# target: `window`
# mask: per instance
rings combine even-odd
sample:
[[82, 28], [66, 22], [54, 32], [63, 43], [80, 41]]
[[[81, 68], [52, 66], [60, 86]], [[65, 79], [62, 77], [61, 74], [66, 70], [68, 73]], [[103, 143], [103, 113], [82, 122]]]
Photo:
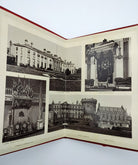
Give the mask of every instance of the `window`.
[[20, 63], [22, 63], [22, 54], [20, 58]]
[[24, 113], [22, 111], [20, 112], [19, 113], [19, 117], [24, 117]]

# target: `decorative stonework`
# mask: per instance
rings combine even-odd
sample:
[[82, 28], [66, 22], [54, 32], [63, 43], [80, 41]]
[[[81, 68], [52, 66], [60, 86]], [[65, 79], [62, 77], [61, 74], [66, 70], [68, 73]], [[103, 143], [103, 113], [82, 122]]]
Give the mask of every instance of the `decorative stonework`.
[[[118, 90], [118, 88], [116, 85], [115, 79], [119, 77], [120, 78], [126, 78], [131, 77], [131, 76], [128, 70], [129, 68], [129, 56], [128, 52], [129, 42], [128, 37], [124, 39], [107, 41], [106, 39], [99, 43], [86, 45], [86, 50], [85, 54], [86, 66], [87, 77], [85, 85], [86, 90], [90, 91], [91, 90], [104, 90], [102, 89], [111, 90]], [[131, 90], [131, 84], [129, 87], [127, 86], [126, 90]], [[91, 85], [90, 81], [92, 81], [93, 79], [93, 85]], [[124, 85], [123, 84], [122, 89], [123, 90]]]

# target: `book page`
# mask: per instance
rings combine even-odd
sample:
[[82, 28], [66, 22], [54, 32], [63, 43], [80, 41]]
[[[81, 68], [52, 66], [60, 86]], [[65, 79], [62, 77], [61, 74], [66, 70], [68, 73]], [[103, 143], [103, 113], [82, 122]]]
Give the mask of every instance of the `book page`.
[[65, 55], [64, 40], [59, 37], [28, 22], [20, 18], [5, 11], [1, 10], [0, 23], [1, 21], [0, 30], [0, 63], [1, 67], [0, 76], [0, 83], [1, 87], [0, 96], [1, 113], [0, 132], [0, 140], [1, 138], [0, 147], [0, 154], [3, 154], [18, 150], [32, 146], [49, 141], [63, 137], [64, 133], [63, 130], [51, 133], [48, 133], [48, 118], [49, 96], [50, 91], [65, 91], [65, 84], [64, 80], [65, 74], [61, 71], [61, 67], [59, 61], [61, 62]]
[[137, 131], [137, 119], [138, 115], [137, 108], [137, 103], [136, 99], [138, 94], [137, 79], [137, 39], [138, 41], [137, 32], [137, 28], [135, 25], [134, 27], [126, 28], [114, 31], [110, 31], [108, 32], [71, 39], [66, 42], [67, 45], [76, 46], [81, 46], [82, 52], [82, 67], [81, 92], [73, 94], [67, 94], [66, 100], [69, 104], [68, 106], [73, 115], [72, 119], [69, 119], [66, 131], [66, 136], [72, 138], [95, 142], [98, 143], [121, 147], [124, 148], [137, 149], [137, 140], [138, 136]]
[[0, 83], [1, 87], [0, 94], [1, 113], [0, 132], [0, 154], [4, 154], [61, 138], [65, 137], [114, 146], [129, 149], [138, 150], [137, 142], [138, 136], [137, 130], [138, 125], [137, 120], [138, 116], [137, 107], [138, 86], [137, 85], [138, 80], [137, 57], [138, 30], [137, 26], [86, 36], [67, 40], [55, 34], [36, 25], [3, 10], [0, 10], [0, 63], [1, 67], [0, 74]]

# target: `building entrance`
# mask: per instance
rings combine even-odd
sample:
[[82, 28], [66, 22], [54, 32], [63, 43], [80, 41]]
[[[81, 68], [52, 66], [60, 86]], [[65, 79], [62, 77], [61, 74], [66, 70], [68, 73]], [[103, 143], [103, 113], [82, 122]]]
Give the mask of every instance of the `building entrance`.
[[113, 52], [111, 51], [107, 51], [109, 52], [101, 52], [97, 59], [97, 76], [98, 82], [104, 82], [113, 83], [113, 71], [114, 65], [113, 67], [114, 63]]

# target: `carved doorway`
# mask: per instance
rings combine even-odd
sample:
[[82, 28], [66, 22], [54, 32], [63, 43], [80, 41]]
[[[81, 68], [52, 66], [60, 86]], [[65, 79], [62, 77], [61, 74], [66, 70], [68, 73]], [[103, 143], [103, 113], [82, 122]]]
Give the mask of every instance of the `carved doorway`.
[[113, 73], [114, 69], [113, 71], [114, 65], [114, 61], [113, 52], [111, 51], [107, 51], [109, 52], [101, 52], [97, 57], [97, 77], [99, 82], [104, 82], [113, 83]]

